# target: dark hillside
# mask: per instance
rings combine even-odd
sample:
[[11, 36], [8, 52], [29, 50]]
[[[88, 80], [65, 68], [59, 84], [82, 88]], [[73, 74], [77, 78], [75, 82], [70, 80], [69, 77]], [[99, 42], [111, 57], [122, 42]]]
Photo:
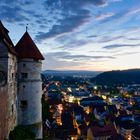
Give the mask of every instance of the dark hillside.
[[102, 73], [98, 75], [94, 78], [91, 79], [92, 82], [96, 82], [98, 84], [109, 85], [124, 84], [140, 84], [140, 69], [129, 69], [131, 70], [114, 71], [110, 71]]

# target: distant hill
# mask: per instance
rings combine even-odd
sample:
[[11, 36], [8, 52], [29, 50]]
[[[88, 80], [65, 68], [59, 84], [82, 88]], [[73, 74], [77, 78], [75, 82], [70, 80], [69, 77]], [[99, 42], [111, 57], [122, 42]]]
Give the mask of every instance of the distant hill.
[[129, 70], [125, 70], [119, 71], [121, 70], [116, 71], [112, 71], [104, 72], [91, 79], [92, 82], [96, 82], [97, 84], [108, 85], [124, 84], [140, 84], [140, 69], [131, 69]]
[[42, 73], [46, 75], [61, 76], [66, 76], [81, 77], [94, 77], [98, 75], [98, 74], [102, 72], [98, 71], [84, 71], [80, 70], [82, 71], [78, 70], [65, 70], [61, 71], [57, 70], [46, 70], [42, 72]]

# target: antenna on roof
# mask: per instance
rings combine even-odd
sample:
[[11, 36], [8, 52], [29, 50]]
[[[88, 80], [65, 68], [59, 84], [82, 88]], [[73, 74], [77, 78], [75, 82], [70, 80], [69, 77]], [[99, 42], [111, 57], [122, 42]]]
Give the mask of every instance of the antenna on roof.
[[28, 24], [26, 24], [26, 33], [28, 30]]

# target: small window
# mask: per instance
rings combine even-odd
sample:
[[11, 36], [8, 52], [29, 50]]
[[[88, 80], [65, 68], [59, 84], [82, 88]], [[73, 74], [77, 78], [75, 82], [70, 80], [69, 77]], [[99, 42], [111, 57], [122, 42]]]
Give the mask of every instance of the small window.
[[21, 73], [21, 78], [28, 78], [28, 73]]
[[26, 67], [26, 64], [23, 64], [23, 67]]
[[11, 106], [12, 114], [14, 111], [14, 104], [12, 104]]
[[12, 73], [12, 81], [14, 78], [14, 73]]
[[4, 86], [6, 84], [7, 80], [6, 74], [2, 71], [0, 71], [0, 86]]
[[20, 107], [23, 108], [27, 108], [27, 100], [21, 100], [20, 103]]

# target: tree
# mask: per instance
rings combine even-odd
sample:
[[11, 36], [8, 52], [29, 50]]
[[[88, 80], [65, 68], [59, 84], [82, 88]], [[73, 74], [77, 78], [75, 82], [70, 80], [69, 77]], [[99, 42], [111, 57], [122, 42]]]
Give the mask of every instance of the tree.
[[10, 132], [9, 139], [12, 140], [34, 140], [35, 138], [35, 134], [30, 130], [31, 129], [25, 126], [17, 126], [17, 128], [16, 126], [14, 130]]

